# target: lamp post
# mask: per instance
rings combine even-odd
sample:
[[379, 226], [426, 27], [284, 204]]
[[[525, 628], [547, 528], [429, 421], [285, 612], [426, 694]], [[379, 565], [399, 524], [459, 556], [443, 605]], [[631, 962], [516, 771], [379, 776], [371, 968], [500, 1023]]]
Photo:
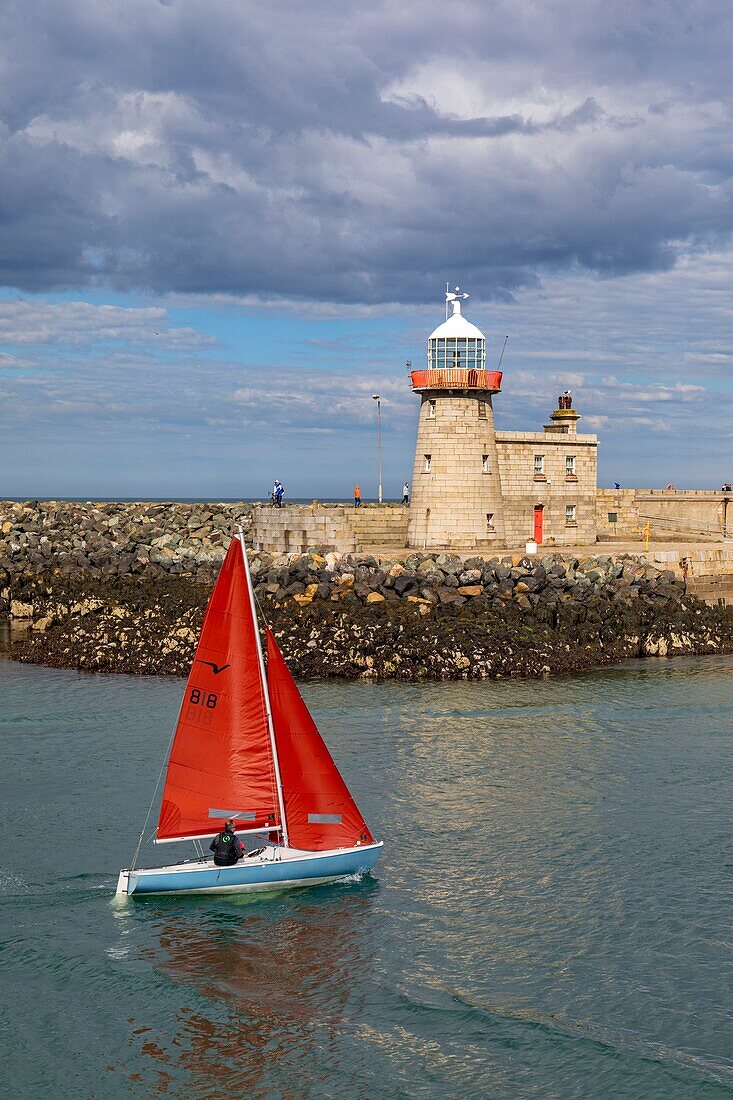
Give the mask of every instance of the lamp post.
[[381, 398], [379, 394], [373, 394], [371, 398], [377, 402], [377, 446], [378, 468], [378, 503], [382, 504], [382, 470], [381, 447]]

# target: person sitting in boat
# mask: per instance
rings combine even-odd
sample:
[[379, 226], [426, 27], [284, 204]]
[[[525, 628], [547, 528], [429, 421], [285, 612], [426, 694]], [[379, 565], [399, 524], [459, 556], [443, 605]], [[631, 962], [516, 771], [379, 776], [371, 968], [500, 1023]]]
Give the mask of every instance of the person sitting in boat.
[[243, 857], [245, 850], [241, 842], [235, 835], [233, 819], [225, 823], [225, 828], [215, 837], [210, 846], [210, 850], [214, 853], [214, 864], [218, 866], [230, 866], [235, 864]]

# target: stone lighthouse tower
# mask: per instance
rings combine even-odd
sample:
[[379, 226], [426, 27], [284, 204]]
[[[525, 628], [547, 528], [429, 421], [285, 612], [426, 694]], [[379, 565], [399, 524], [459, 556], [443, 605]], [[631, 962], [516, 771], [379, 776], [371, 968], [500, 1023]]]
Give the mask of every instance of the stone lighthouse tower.
[[427, 369], [410, 372], [412, 388], [421, 398], [408, 529], [408, 547], [445, 547], [485, 549], [505, 546], [505, 530], [492, 403], [493, 395], [500, 391], [502, 372], [486, 370], [485, 341], [483, 333], [462, 315], [461, 300], [469, 297], [458, 289], [446, 293], [446, 310], [452, 313], [428, 338]]

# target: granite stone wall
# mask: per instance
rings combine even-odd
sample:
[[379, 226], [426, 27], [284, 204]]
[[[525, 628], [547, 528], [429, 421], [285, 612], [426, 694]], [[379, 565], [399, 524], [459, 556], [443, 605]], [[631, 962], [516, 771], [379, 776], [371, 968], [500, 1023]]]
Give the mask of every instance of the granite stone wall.
[[310, 505], [284, 505], [279, 508], [266, 505], [254, 505], [252, 519], [252, 544], [255, 549], [276, 553], [301, 552], [312, 549], [350, 553], [375, 548], [404, 548], [407, 537], [408, 511], [404, 506], [364, 504], [358, 509], [351, 505], [322, 504], [315, 502]]
[[[724, 606], [733, 578], [733, 546], [651, 548], [648, 557], [595, 553], [584, 557], [560, 549], [533, 557], [519, 553], [490, 556], [417, 551], [397, 557], [389, 552], [276, 554], [255, 550], [249, 555], [258, 599], [297, 675], [424, 679], [538, 676], [593, 667], [629, 656], [730, 652], [733, 647], [733, 613]], [[184, 674], [190, 665], [208, 596], [232, 533], [249, 522], [251, 508], [244, 504], [67, 503], [26, 501], [0, 504], [0, 618], [11, 618], [14, 657], [61, 667], [137, 673]], [[694, 597], [699, 591], [713, 607]]]
[[506, 546], [504, 524], [504, 502], [496, 442], [491, 396], [488, 392], [462, 393], [430, 391], [422, 396], [415, 453], [407, 544], [412, 547], [435, 548], [465, 547], [484, 550]]

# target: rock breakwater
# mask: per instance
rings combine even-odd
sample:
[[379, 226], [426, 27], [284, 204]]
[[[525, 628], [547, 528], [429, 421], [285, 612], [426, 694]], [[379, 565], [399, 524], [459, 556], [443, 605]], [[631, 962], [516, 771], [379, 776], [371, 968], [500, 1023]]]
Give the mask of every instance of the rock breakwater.
[[[674, 572], [658, 569], [643, 558], [611, 555], [482, 558], [420, 553], [399, 561], [367, 555], [307, 554], [279, 556], [258, 552], [250, 557], [256, 593], [295, 673], [302, 677], [362, 677], [412, 679], [479, 679], [509, 676], [540, 676], [594, 667], [632, 656], [733, 651], [733, 613], [708, 606], [687, 594]], [[190, 665], [206, 601], [233, 526], [249, 518], [245, 505], [27, 505], [16, 506], [15, 521], [0, 540], [0, 612], [30, 629], [14, 653], [21, 659], [65, 667], [137, 673], [184, 674]], [[73, 534], [61, 537], [63, 526], [73, 521]]]
[[194, 504], [175, 502], [100, 502], [32, 501], [0, 503], [0, 568], [8, 576], [22, 574], [39, 575], [84, 573], [87, 577], [137, 575], [155, 576], [190, 575], [203, 583], [212, 582], [224, 557], [231, 533], [241, 524], [247, 532], [251, 523], [251, 506], [244, 503]]

